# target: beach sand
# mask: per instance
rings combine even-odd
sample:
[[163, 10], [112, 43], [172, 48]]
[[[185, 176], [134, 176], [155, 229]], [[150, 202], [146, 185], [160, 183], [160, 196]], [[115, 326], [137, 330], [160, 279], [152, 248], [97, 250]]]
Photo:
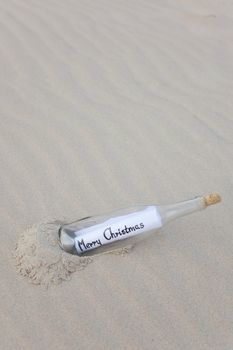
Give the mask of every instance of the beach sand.
[[[0, 350], [19, 349], [62, 349], [187, 350], [229, 350], [233, 348], [233, 233], [233, 115], [233, 4], [229, 1], [105, 1], [36, 1], [0, 1], [0, 92], [1, 100], [0, 131], [0, 218], [0, 281]], [[48, 250], [44, 249], [42, 230], [38, 223], [49, 223], [55, 227], [59, 221], [72, 220], [121, 208], [144, 204], [168, 204], [191, 198], [217, 190], [222, 196], [222, 203], [202, 212], [174, 221], [128, 251], [80, 260], [76, 257], [61, 257], [62, 252], [51, 235]]]

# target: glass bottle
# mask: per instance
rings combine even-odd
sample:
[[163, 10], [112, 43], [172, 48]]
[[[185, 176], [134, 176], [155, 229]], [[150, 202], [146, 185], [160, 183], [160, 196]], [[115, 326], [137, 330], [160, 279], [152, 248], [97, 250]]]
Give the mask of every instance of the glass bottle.
[[165, 225], [167, 223], [177, 218], [202, 210], [211, 205], [221, 201], [219, 194], [213, 193], [206, 196], [199, 196], [189, 200], [169, 205], [150, 205], [138, 206], [131, 208], [118, 210], [105, 215], [87, 217], [74, 222], [62, 225], [59, 231], [59, 243], [62, 249], [68, 253], [79, 255], [92, 255], [104, 251], [112, 250], [128, 243], [133, 243], [137, 240], [144, 237]]

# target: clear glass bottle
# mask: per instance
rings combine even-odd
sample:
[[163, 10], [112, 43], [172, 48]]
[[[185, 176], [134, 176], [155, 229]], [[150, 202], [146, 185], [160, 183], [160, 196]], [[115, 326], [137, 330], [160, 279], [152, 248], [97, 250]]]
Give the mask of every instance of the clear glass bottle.
[[193, 199], [169, 205], [160, 205], [138, 206], [131, 208], [115, 211], [105, 215], [89, 217], [61, 226], [59, 233], [59, 242], [62, 249], [71, 254], [82, 255], [92, 255], [104, 251], [112, 250], [128, 243], [133, 243], [137, 240], [144, 237], [153, 232], [172, 220], [206, 208], [208, 206], [220, 202], [221, 199], [217, 192], [206, 196], [198, 196]]

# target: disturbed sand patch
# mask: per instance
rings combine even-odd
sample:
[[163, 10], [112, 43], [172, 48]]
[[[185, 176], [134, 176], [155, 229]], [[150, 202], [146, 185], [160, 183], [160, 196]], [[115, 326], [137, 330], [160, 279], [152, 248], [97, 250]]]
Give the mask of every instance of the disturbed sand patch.
[[68, 254], [59, 247], [58, 232], [60, 226], [65, 222], [57, 221], [52, 221], [54, 222], [42, 223], [31, 226], [21, 234], [13, 252], [16, 262], [16, 267], [20, 274], [28, 278], [28, 281], [31, 283], [48, 287], [51, 285], [56, 285], [71, 278], [71, 274], [75, 272], [84, 269], [89, 264], [98, 256], [108, 253], [119, 254], [123, 255], [131, 250], [132, 246], [130, 245], [91, 256], [80, 256]]

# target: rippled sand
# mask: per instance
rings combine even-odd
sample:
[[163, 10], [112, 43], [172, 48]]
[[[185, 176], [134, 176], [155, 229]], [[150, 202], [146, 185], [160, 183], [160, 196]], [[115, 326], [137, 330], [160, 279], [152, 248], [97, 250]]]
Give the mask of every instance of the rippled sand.
[[[0, 126], [0, 218], [0, 260], [1, 264], [0, 275], [0, 348], [5, 350], [18, 349], [99, 349], [108, 349], [231, 350], [233, 345], [233, 311], [232, 216], [233, 154], [232, 150], [233, 130], [233, 45], [233, 7], [230, 1], [99, 1], [20, 0], [0, 1], [0, 89], [1, 103]], [[217, 190], [223, 196], [222, 204], [172, 223], [150, 238], [137, 244], [129, 254], [108, 254], [80, 259], [66, 254], [57, 246], [54, 218], [61, 221], [66, 217], [76, 219], [138, 204], [170, 203]], [[38, 222], [49, 223], [52, 236], [48, 239]]]

